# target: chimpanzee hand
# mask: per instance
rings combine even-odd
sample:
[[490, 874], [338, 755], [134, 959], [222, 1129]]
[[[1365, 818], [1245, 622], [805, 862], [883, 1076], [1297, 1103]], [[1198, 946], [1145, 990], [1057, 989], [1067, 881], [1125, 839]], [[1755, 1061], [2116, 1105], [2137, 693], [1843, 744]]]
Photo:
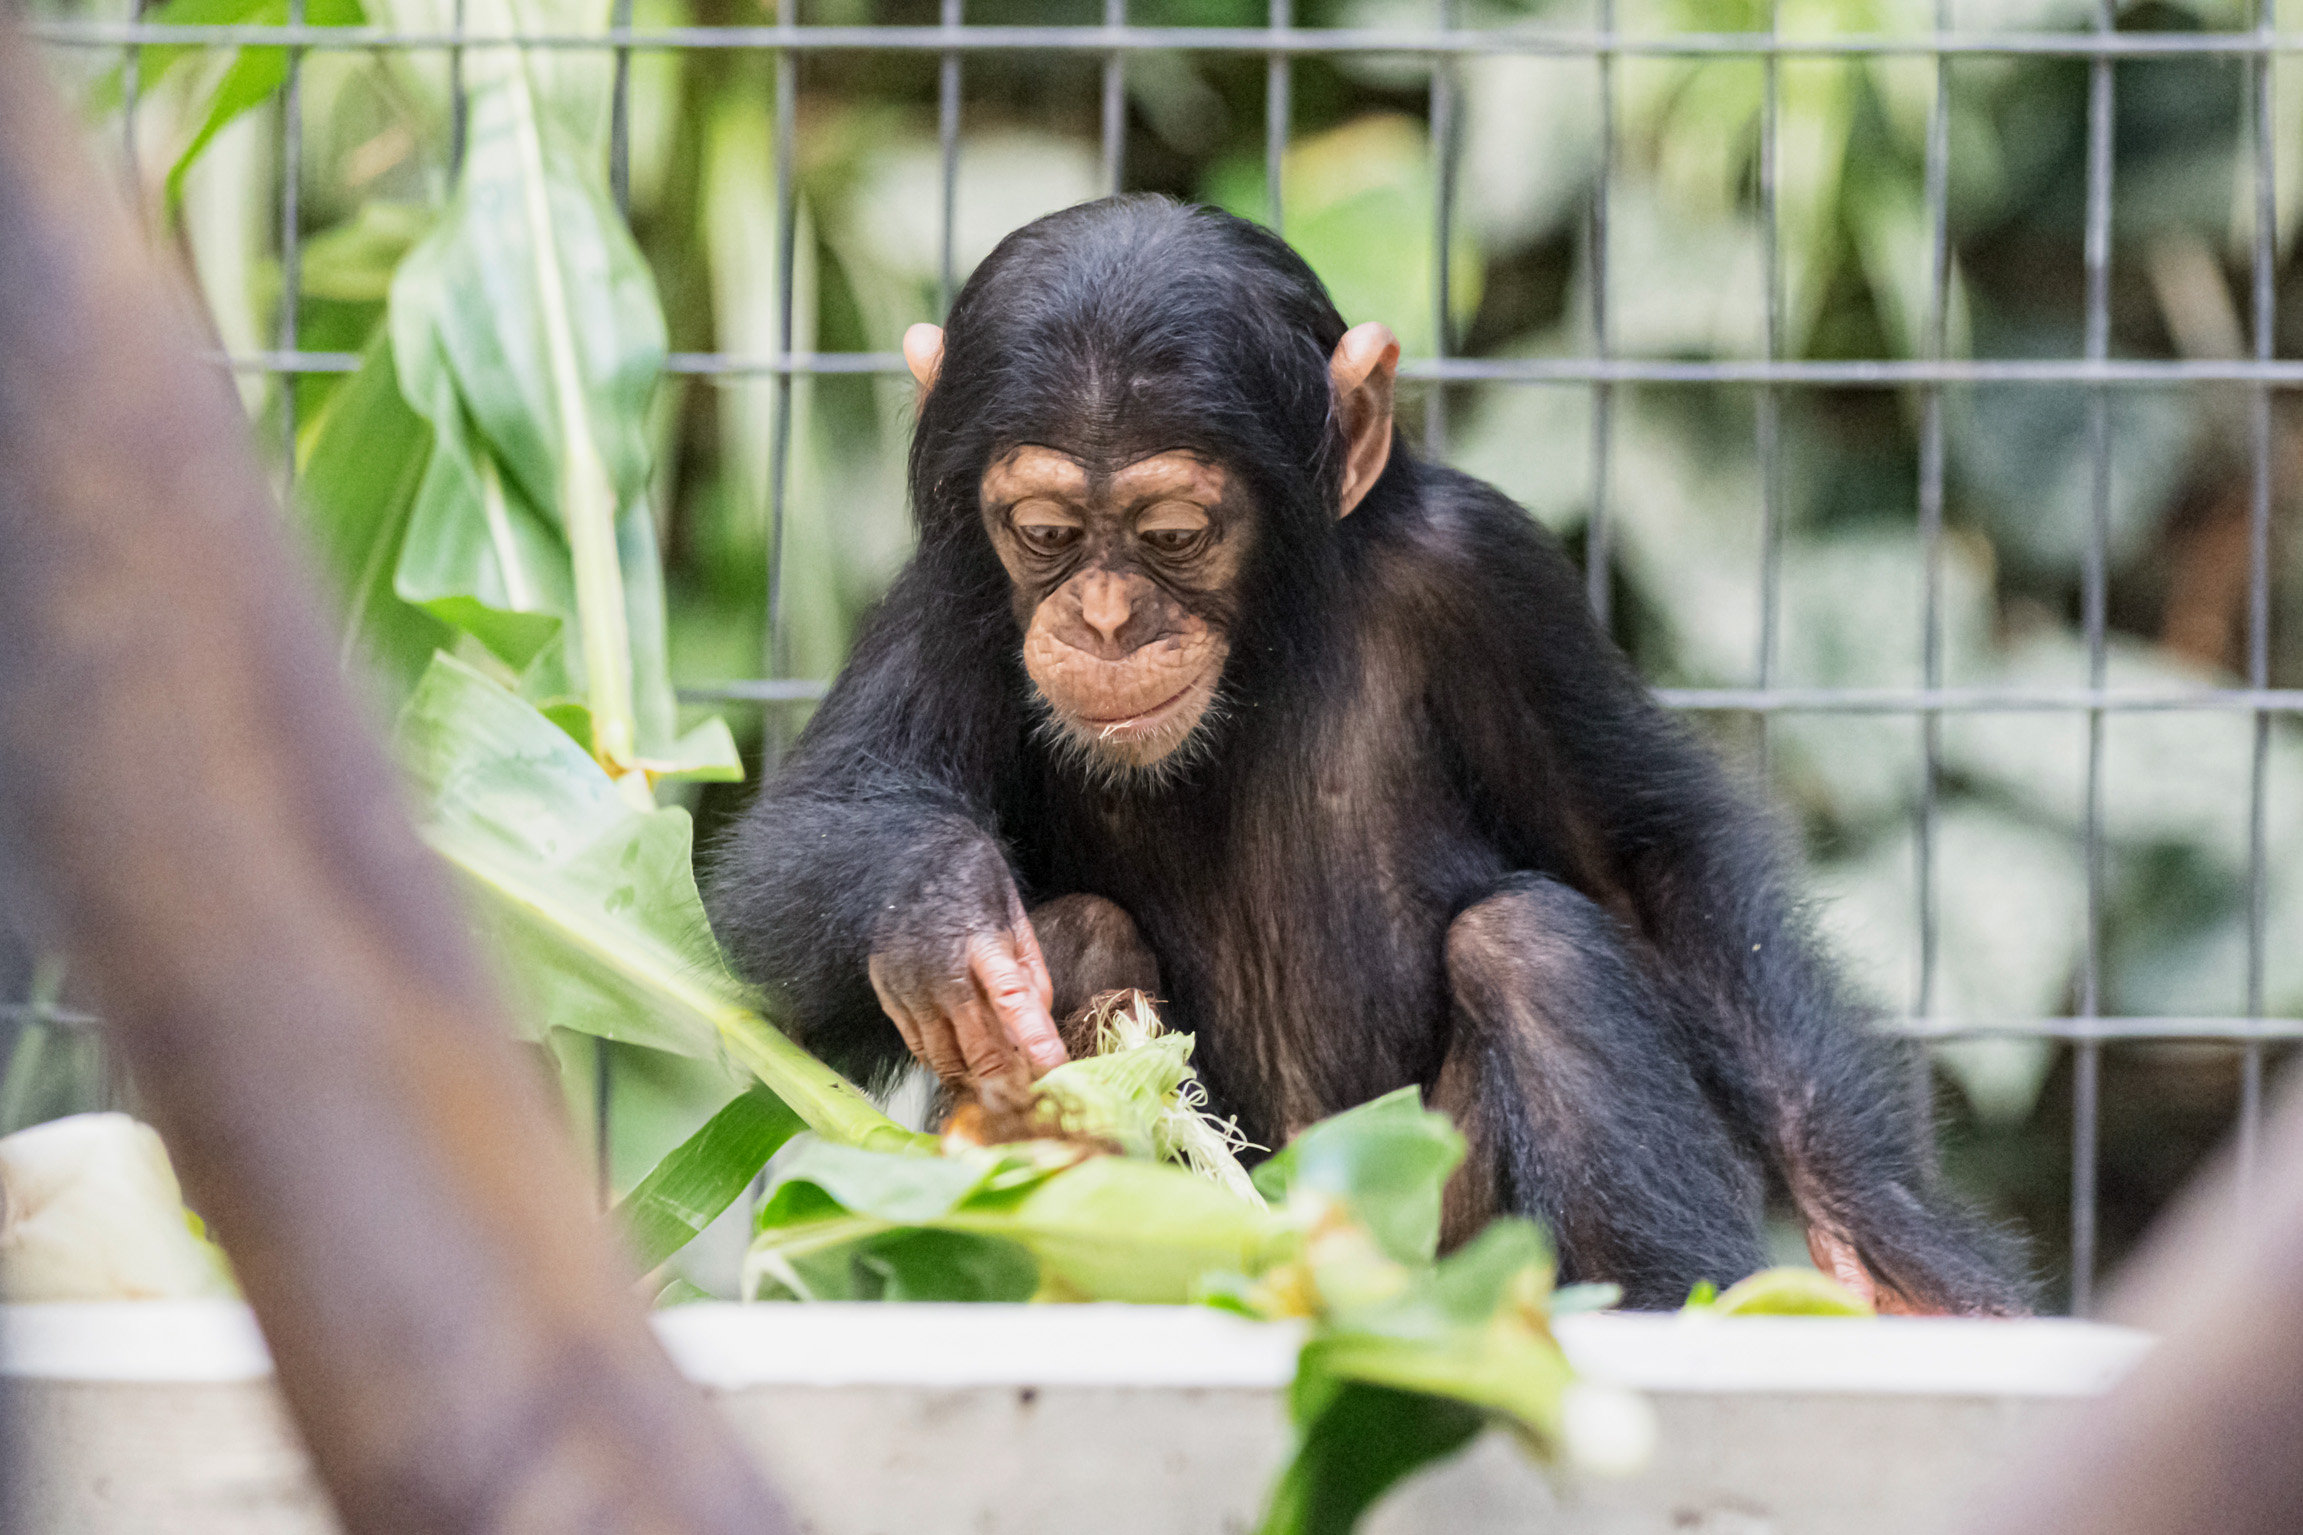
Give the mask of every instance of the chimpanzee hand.
[[909, 893], [886, 910], [875, 934], [867, 971], [876, 995], [913, 1054], [947, 1083], [1019, 1093], [1033, 1078], [1068, 1059], [1050, 1012], [1053, 994], [1052, 978], [1003, 858], [988, 844], [974, 843], [923, 875]]

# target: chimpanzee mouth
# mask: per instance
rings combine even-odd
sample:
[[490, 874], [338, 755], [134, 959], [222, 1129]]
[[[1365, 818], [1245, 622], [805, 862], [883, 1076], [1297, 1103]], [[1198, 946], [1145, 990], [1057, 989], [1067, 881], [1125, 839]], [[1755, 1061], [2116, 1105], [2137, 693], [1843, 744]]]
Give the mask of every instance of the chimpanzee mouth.
[[1150, 788], [1168, 782], [1203, 758], [1210, 746], [1209, 727], [1224, 713], [1219, 682], [1224, 658], [1219, 653], [1186, 685], [1154, 706], [1120, 715], [1097, 717], [1060, 710], [1035, 691], [1040, 717], [1038, 737], [1082, 776], [1107, 788]]
[[1205, 680], [1205, 673], [1193, 679], [1166, 699], [1150, 708], [1110, 717], [1081, 716], [1079, 724], [1094, 730], [1099, 739], [1114, 739], [1126, 735], [1142, 734], [1156, 728], [1170, 712], [1187, 699]]

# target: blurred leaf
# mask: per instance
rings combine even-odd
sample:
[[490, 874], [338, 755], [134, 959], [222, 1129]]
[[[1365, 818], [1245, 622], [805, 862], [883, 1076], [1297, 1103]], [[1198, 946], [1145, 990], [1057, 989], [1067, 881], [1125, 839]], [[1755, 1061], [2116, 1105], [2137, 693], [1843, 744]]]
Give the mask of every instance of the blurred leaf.
[[728, 1103], [692, 1137], [676, 1147], [615, 1209], [641, 1267], [650, 1270], [670, 1257], [728, 1209], [777, 1150], [804, 1127], [804, 1121], [764, 1087], [755, 1083]]
[[820, 1134], [841, 1142], [912, 1147], [922, 1140], [881, 1115], [864, 1094], [762, 1021], [718, 954], [694, 884], [690, 819], [682, 809], [636, 810], [598, 764], [530, 706], [461, 661], [438, 656], [400, 717], [401, 757], [419, 795], [421, 827], [428, 841], [465, 876], [511, 978], [525, 993], [521, 1019], [530, 1030], [565, 1029], [707, 1059], [732, 1054]]
[[1429, 1262], [1437, 1247], [1444, 1182], [1464, 1156], [1464, 1140], [1443, 1115], [1422, 1110], [1419, 1092], [1410, 1086], [1314, 1124], [1254, 1171], [1255, 1186], [1276, 1205], [1311, 1191], [1342, 1201], [1368, 1229], [1391, 1259], [1404, 1263]]
[[651, 1306], [655, 1309], [664, 1309], [680, 1305], [709, 1301], [715, 1299], [710, 1293], [685, 1278], [674, 1277], [655, 1296]]
[[1337, 1306], [1323, 1249], [1335, 1243], [1315, 1236], [1306, 1258], [1312, 1272], [1317, 1330], [1300, 1355], [1289, 1407], [1298, 1433], [1296, 1450], [1276, 1485], [1262, 1527], [1264, 1535], [1351, 1530], [1359, 1516], [1404, 1476], [1463, 1447], [1491, 1418], [1513, 1426], [1527, 1444], [1547, 1454], [1561, 1447], [1564, 1405], [1574, 1377], [1548, 1330], [1545, 1307], [1553, 1268], [1549, 1244], [1531, 1223], [1507, 1219], [1492, 1223], [1479, 1237], [1438, 1265], [1400, 1269], [1399, 1282], [1369, 1304]]
[[[170, 168], [165, 183], [166, 207], [172, 214], [181, 201], [185, 175], [222, 130], [247, 111], [269, 98], [287, 78], [287, 49], [274, 47], [252, 47], [227, 50], [231, 61], [217, 74], [195, 134]], [[289, 18], [289, 0], [168, 0], [140, 17], [144, 24], [156, 26], [192, 26], [285, 25]], [[188, 57], [206, 57], [212, 50], [197, 44], [145, 46], [139, 52], [139, 71], [147, 89], [176, 63]], [[308, 26], [354, 26], [367, 20], [358, 0], [306, 0], [303, 21]], [[122, 99], [124, 75], [116, 66], [92, 93], [92, 104], [107, 110]]]
[[398, 596], [392, 576], [418, 486], [432, 457], [433, 431], [406, 404], [400, 393], [389, 342], [380, 338], [368, 350], [358, 371], [331, 396], [307, 435], [296, 502], [304, 531], [334, 589], [341, 613], [344, 662], [360, 661], [382, 684], [390, 701], [398, 703], [413, 689], [436, 650], [452, 641], [453, 631]]
[[[239, 49], [218, 83], [202, 122], [168, 173], [165, 185], [166, 206], [172, 213], [181, 201], [184, 176], [219, 133], [237, 117], [268, 99], [287, 80], [288, 51], [280, 47], [247, 47]], [[306, 0], [303, 21], [309, 26], [354, 26], [366, 21], [358, 0]], [[230, 21], [243, 24], [284, 25], [289, 21], [289, 0], [260, 0]], [[161, 24], [178, 4], [193, 4], [199, 0], [174, 0], [146, 20]]]
[[435, 211], [418, 203], [376, 200], [362, 203], [350, 219], [308, 238], [303, 247], [298, 272], [305, 297], [351, 303], [380, 303], [388, 299], [391, 282], [401, 260], [432, 226]]
[[1271, 1491], [1259, 1535], [1351, 1535], [1362, 1515], [1396, 1484], [1417, 1469], [1459, 1451], [1479, 1433], [1487, 1419], [1476, 1407], [1441, 1397], [1361, 1383], [1336, 1377], [1321, 1368], [1314, 1344], [1303, 1350], [1290, 1406], [1300, 1425], [1297, 1448]]
[[[2091, 537], [2095, 489], [2089, 391], [2079, 387], [1984, 385], [1948, 394], [1953, 466], [2000, 551], [2013, 564], [2076, 575]], [[2200, 396], [2177, 390], [2113, 390], [2107, 399], [2109, 558], [2121, 565], [2143, 554], [2161, 511], [2180, 489], [2206, 436]], [[2022, 354], [2034, 348], [2064, 350], [2060, 337], [2006, 337]]]
[[[1423, 125], [1399, 114], [1375, 113], [1297, 142], [1286, 153], [1284, 200], [1287, 239], [1319, 275], [1347, 323], [1381, 320], [1393, 328], [1407, 357], [1427, 357], [1439, 351], [1434, 313], [1439, 273], [1431, 236], [1436, 207], [1428, 139]], [[1200, 190], [1201, 199], [1246, 218], [1269, 221], [1261, 155], [1222, 161], [1209, 172]], [[1449, 251], [1451, 324], [1463, 326], [1478, 306], [1483, 267], [1469, 237], [1459, 229]]]
[[[1802, 1316], [1869, 1317], [1875, 1314], [1872, 1306], [1830, 1277], [1812, 1268], [1788, 1266], [1764, 1269], [1736, 1283], [1702, 1309], [1721, 1316]], [[1691, 1297], [1690, 1309], [1697, 1309]]]
[[777, 1192], [794, 1185], [811, 1185], [832, 1199], [843, 1210], [894, 1225], [926, 1223], [949, 1215], [964, 1199], [984, 1185], [1001, 1163], [993, 1153], [968, 1156], [919, 1157], [892, 1155], [819, 1141], [804, 1144], [784, 1171]]
[[[887, 1231], [829, 1251], [799, 1255], [780, 1286], [794, 1297], [820, 1301], [951, 1302], [1020, 1302], [1031, 1298], [1039, 1284], [1038, 1265], [1029, 1252], [1001, 1238], [944, 1230], [913, 1228]], [[805, 1294], [790, 1285], [796, 1278]]]
[[873, 1243], [857, 1256], [857, 1266], [876, 1280], [876, 1293], [856, 1298], [893, 1301], [1012, 1302], [1028, 1300], [1038, 1285], [1038, 1268], [1029, 1251], [999, 1238], [944, 1231], [895, 1232]]

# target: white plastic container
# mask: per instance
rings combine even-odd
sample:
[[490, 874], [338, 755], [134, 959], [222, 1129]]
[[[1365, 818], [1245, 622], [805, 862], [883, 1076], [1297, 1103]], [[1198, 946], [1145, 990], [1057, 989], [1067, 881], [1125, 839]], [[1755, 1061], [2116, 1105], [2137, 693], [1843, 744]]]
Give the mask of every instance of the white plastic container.
[[[657, 1327], [676, 1362], [711, 1393], [810, 1532], [827, 1535], [1222, 1535], [1253, 1530], [1264, 1490], [1288, 1446], [1282, 1394], [1292, 1370], [1295, 1331], [1196, 1308], [694, 1304], [660, 1314]], [[1398, 1491], [1368, 1524], [1379, 1535], [1497, 1531], [1699, 1535], [1916, 1535], [1944, 1528], [1967, 1496], [2046, 1417], [2111, 1385], [2148, 1346], [2136, 1333], [2077, 1322], [1848, 1321], [1596, 1315], [1564, 1319], [1560, 1337], [1585, 1377], [1645, 1392], [1658, 1414], [1657, 1450], [1645, 1471], [1611, 1482], [1550, 1477], [1497, 1434]], [[19, 1528], [45, 1535], [321, 1535], [335, 1527], [272, 1387], [268, 1357], [247, 1310], [227, 1302], [0, 1306], [0, 1367], [13, 1395]]]

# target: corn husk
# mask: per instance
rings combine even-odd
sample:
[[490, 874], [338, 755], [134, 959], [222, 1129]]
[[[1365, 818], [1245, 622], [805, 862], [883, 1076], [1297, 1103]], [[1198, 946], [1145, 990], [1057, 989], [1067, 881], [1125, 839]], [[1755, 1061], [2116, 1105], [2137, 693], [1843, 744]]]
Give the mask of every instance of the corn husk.
[[1191, 1065], [1192, 1036], [1166, 1031], [1143, 992], [1124, 992], [1102, 997], [1092, 1019], [1096, 1029], [1093, 1053], [1051, 1070], [1034, 1085], [1035, 1100], [1046, 1106], [1065, 1133], [1112, 1142], [1128, 1155], [1176, 1163], [1262, 1209], [1265, 1204], [1238, 1157], [1251, 1146], [1234, 1121], [1211, 1114], [1206, 1093]]

